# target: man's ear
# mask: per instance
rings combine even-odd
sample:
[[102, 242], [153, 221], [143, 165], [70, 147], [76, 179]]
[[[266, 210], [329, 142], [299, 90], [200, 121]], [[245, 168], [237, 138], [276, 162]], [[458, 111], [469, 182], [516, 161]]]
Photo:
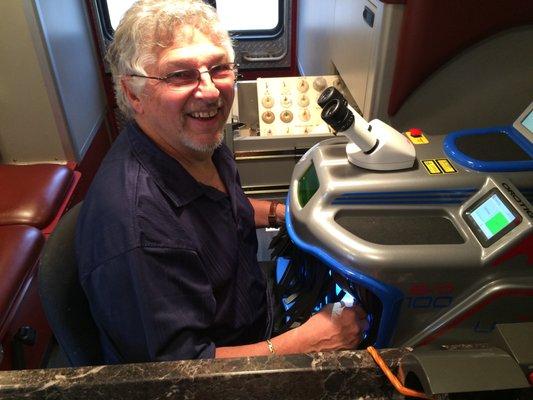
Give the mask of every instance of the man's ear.
[[121, 85], [126, 97], [131, 106], [137, 114], [142, 114], [143, 110], [143, 106], [140, 98], [130, 87], [126, 78], [122, 78], [121, 81]]

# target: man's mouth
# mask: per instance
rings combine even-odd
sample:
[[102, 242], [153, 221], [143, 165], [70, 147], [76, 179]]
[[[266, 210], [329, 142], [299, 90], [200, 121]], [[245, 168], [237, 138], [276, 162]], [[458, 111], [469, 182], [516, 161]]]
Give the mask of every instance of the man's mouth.
[[205, 111], [197, 111], [188, 113], [188, 115], [192, 117], [192, 118], [205, 120], [210, 119], [214, 117], [218, 114], [219, 108], [211, 110]]

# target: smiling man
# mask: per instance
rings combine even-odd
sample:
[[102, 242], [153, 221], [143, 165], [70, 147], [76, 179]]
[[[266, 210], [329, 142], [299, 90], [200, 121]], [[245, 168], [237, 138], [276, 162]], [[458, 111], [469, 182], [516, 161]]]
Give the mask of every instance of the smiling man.
[[257, 248], [256, 228], [284, 220], [284, 206], [273, 202], [250, 200], [243, 193], [232, 154], [222, 142], [222, 131], [233, 101], [236, 74], [233, 51], [228, 33], [222, 28], [213, 9], [199, 0], [145, 0], [135, 3], [125, 15], [117, 29], [107, 57], [113, 75], [118, 106], [130, 119], [103, 162], [86, 197], [77, 224], [76, 247], [80, 279], [99, 330], [104, 359], [108, 363], [144, 362], [148, 361], [293, 353], [355, 347], [366, 324], [365, 313], [354, 306], [333, 314], [329, 306], [300, 327], [272, 339], [272, 299], [256, 258]]

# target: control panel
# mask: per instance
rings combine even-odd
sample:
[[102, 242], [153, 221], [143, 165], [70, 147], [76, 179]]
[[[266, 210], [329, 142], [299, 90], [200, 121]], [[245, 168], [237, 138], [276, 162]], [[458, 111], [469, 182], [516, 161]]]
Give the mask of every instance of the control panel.
[[257, 78], [258, 109], [260, 136], [301, 135], [322, 135], [333, 132], [320, 116], [322, 109], [317, 103], [318, 98], [324, 89], [332, 85], [343, 92], [343, 83], [337, 75], [330, 75], [326, 76], [314, 76], [271, 78]]

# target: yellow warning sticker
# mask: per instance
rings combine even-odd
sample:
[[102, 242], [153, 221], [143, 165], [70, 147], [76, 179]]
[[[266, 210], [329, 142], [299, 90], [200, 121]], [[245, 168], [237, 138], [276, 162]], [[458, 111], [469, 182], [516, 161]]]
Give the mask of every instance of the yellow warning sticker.
[[422, 160], [422, 162], [428, 173], [432, 175], [437, 174], [441, 174], [443, 173], [439, 166], [436, 162], [436, 160]]
[[444, 173], [457, 173], [457, 171], [453, 166], [448, 159], [435, 159], [436, 162]]
[[427, 138], [422, 134], [419, 134], [419, 136], [414, 136], [409, 132], [411, 131], [406, 131], [405, 134], [413, 144], [417, 145], [424, 144], [428, 144], [429, 142]]

